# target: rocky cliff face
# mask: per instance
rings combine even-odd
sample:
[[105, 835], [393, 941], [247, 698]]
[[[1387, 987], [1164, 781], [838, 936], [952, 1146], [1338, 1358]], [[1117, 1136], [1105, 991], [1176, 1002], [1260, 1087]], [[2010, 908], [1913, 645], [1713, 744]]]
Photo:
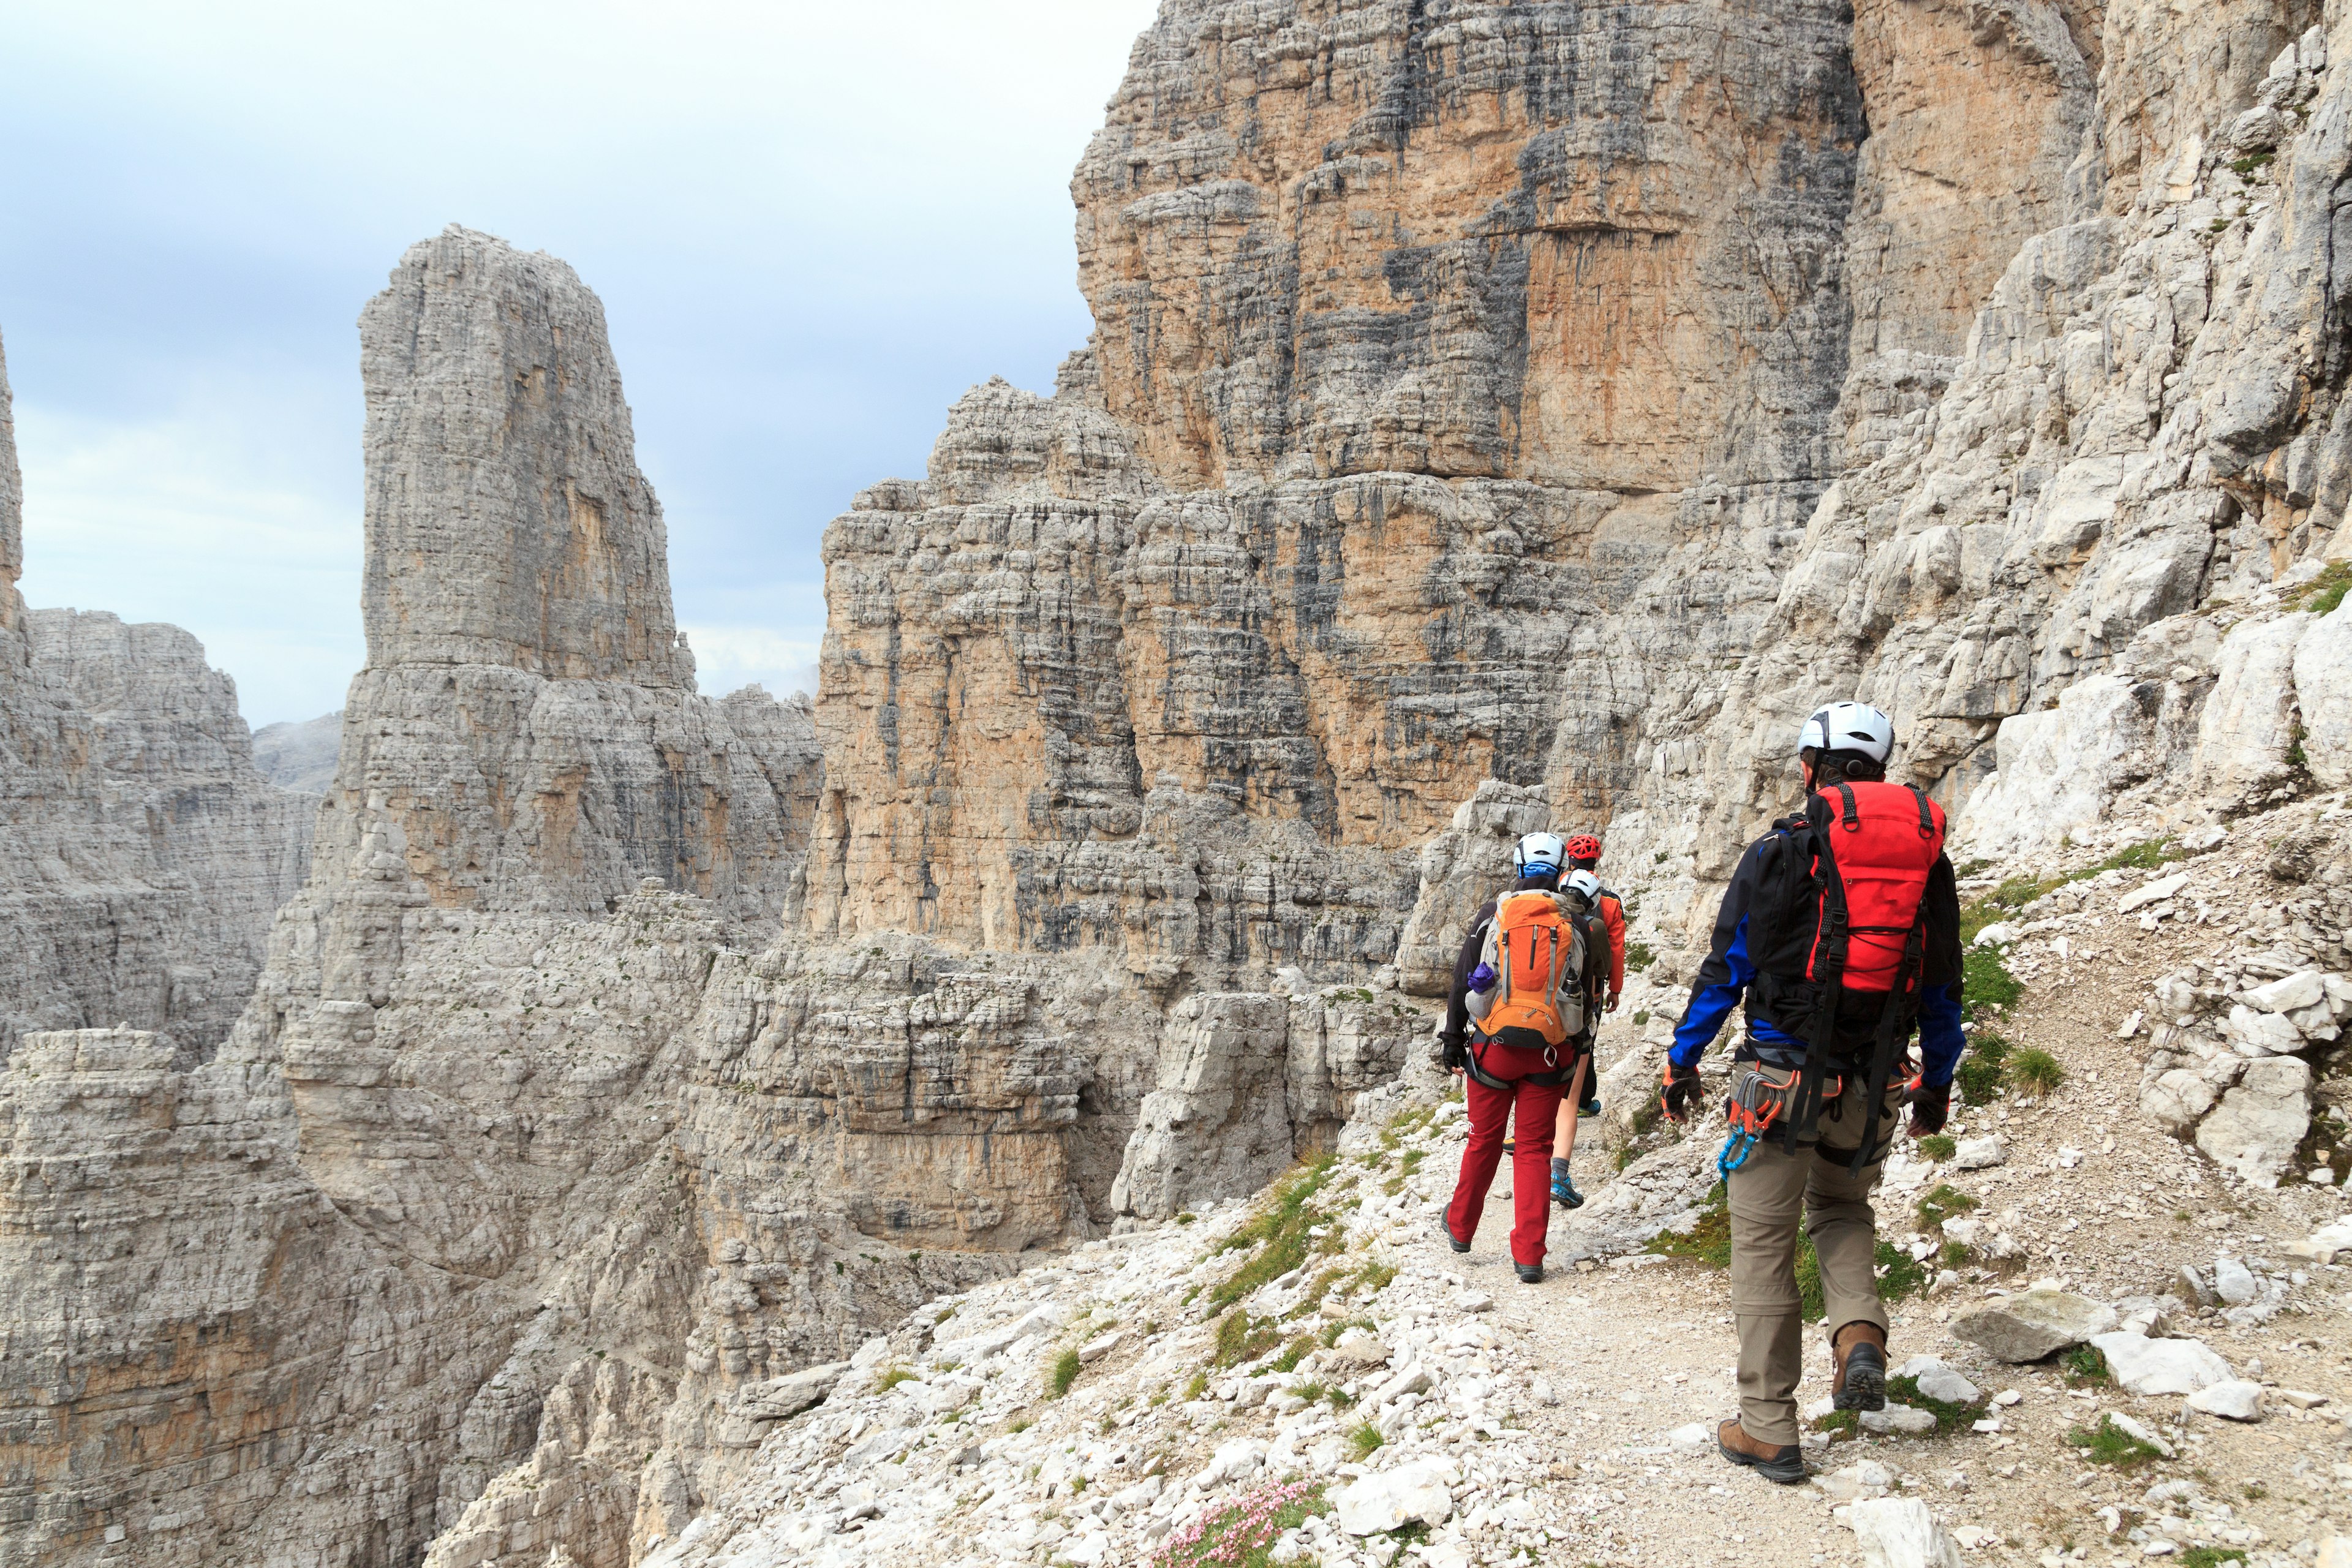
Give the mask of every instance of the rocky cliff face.
[[[2086, 19], [2029, 6], [1982, 25], [1931, 6], [1706, 13], [1693, 25], [1570, 5], [1169, 5], [1076, 176], [1081, 274], [1099, 330], [1050, 404], [999, 385], [959, 405], [925, 484], [877, 486], [829, 535], [825, 731], [842, 768], [824, 826], [838, 928], [908, 927], [1049, 948], [1106, 944], [1151, 983], [1228, 984], [1239, 964], [1370, 975], [1396, 960], [1415, 852], [1486, 779], [1547, 787], [1565, 826], [1622, 822], [1628, 847], [1651, 854], [1700, 802], [1657, 779], [1660, 738], [1700, 727], [1769, 622], [1817, 502], [1843, 464], [1938, 387], [1981, 300], [2025, 237], [2096, 203], [2092, 70], [2074, 37]], [[963, 479], [971, 452], [1017, 453], [1018, 489], [982, 495]]]
[[[1051, 948], [1105, 944], [1151, 983], [1227, 984], [1239, 964], [1370, 974], [1399, 960], [1408, 858], [1486, 779], [1546, 787], [1560, 825], [1610, 828], [1614, 876], [1638, 888], [1670, 945], [1690, 933], [1736, 849], [1790, 795], [1784, 740], [1819, 700], [1857, 693], [1896, 714], [1909, 773], [1958, 809], [1995, 768], [1994, 735], [2091, 674], [2173, 667], [2161, 623], [2335, 550], [2343, 499], [2326, 493], [2337, 357], [2321, 234], [2339, 181], [2317, 13], [2284, 3], [2196, 16], [2060, 5], [1706, 14], [1695, 31], [1559, 5], [1318, 5], [1164, 6], [1076, 177], [1081, 274], [1099, 330], [1051, 402], [987, 388], [958, 406], [925, 484], [877, 486], [828, 537], [827, 745], [845, 762], [824, 827], [837, 929], [906, 926]], [[971, 452], [1021, 452], [1019, 490], [982, 497], [956, 479]], [[2137, 743], [2143, 779], [2210, 773]], [[2206, 692], [2192, 682], [2163, 700], [2193, 725]], [[2274, 763], [2298, 720], [2271, 721]]]
[[12, 935], [0, 957], [0, 1057], [26, 1031], [123, 1024], [161, 1033], [188, 1063], [209, 1052], [228, 1031], [261, 969], [272, 914], [304, 881], [316, 796], [278, 789], [257, 773], [232, 681], [206, 666], [198, 641], [174, 626], [126, 625], [110, 614], [27, 609], [15, 586], [22, 566], [21, 494], [4, 365], [0, 365], [0, 741], [10, 763], [0, 774], [0, 911]]
[[[38, 1033], [0, 1084], [8, 1428], [6, 1563], [106, 1559], [351, 1564], [431, 1562], [613, 1564], [691, 1518], [781, 1415], [757, 1392], [919, 1303], [1109, 1223], [1137, 1108], [1151, 1088], [1162, 1016], [1120, 968], [1097, 957], [976, 952], [909, 933], [814, 942], [790, 928], [824, 770], [808, 710], [751, 691], [703, 699], [669, 622], [658, 510], [630, 459], [626, 416], [593, 298], [561, 263], [456, 229], [414, 248], [361, 323], [369, 409], [369, 667], [353, 682], [310, 883], [278, 916], [266, 973], [230, 1040], [194, 1071], [146, 1031]], [[1286, 1098], [1251, 1107], [1257, 1140], [1182, 1181], [1204, 1199], [1249, 1190], [1335, 1131], [1361, 1089], [1393, 1074], [1406, 1039], [1393, 1009], [1301, 993], [1256, 1031]], [[1157, 1100], [1163, 1126], [1187, 1120], [1186, 1084]], [[976, 459], [967, 481], [986, 494], [1011, 481]]]

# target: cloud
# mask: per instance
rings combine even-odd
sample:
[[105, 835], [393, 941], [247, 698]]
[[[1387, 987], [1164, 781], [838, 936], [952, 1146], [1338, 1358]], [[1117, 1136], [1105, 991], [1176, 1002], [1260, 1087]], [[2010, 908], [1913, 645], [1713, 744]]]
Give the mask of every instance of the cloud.
[[707, 695], [719, 696], [757, 683], [780, 699], [796, 691], [815, 694], [822, 626], [816, 637], [794, 635], [768, 626], [698, 625], [682, 627], [696, 658], [698, 689]]
[[275, 403], [243, 387], [224, 386], [214, 402], [138, 421], [99, 419], [55, 410], [27, 396], [16, 401], [16, 432], [26, 482], [26, 571], [19, 586], [31, 605], [109, 610], [131, 621], [169, 620], [193, 632], [205, 646], [208, 661], [237, 677], [241, 709], [253, 725], [313, 716], [337, 708], [364, 654], [359, 624], [360, 531], [355, 493], [340, 508], [302, 473], [272, 473], [266, 456], [246, 449], [241, 437]]

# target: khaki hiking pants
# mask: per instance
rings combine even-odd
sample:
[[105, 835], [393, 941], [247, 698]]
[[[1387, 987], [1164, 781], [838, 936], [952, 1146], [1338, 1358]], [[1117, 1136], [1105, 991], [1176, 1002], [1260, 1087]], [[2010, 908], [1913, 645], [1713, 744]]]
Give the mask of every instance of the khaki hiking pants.
[[[1899, 1076], [1887, 1088], [1873, 1161], [1855, 1175], [1847, 1169], [1862, 1134], [1860, 1110], [1867, 1085], [1853, 1083], [1822, 1110], [1818, 1124], [1822, 1142], [1790, 1155], [1776, 1136], [1759, 1142], [1727, 1183], [1732, 1248], [1731, 1288], [1738, 1345], [1738, 1382], [1742, 1428], [1760, 1442], [1782, 1446], [1799, 1442], [1796, 1393], [1802, 1373], [1801, 1302], [1794, 1265], [1801, 1211], [1816, 1251], [1830, 1335], [1847, 1323], [1864, 1321], [1885, 1330], [1887, 1321], [1875, 1289], [1875, 1215], [1870, 1198], [1882, 1175], [1884, 1156], [1894, 1137], [1904, 1089]], [[1734, 1089], [1755, 1069], [1744, 1062], [1734, 1068]]]

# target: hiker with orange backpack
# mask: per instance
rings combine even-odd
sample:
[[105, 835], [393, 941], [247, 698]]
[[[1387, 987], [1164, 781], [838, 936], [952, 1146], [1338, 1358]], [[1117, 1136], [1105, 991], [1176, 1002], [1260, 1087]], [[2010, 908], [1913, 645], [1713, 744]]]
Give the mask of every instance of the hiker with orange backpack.
[[[1837, 702], [1809, 718], [1798, 741], [1808, 795], [1804, 812], [1780, 821], [1743, 856], [1720, 908], [1712, 945], [1670, 1049], [1660, 1103], [1665, 1116], [1682, 1121], [1699, 1095], [1698, 1061], [1736, 1005], [1745, 1000], [1749, 1028], [1736, 1056], [1727, 1106], [1732, 1130], [1717, 1163], [1727, 1190], [1740, 1414], [1716, 1433], [1723, 1457], [1785, 1485], [1805, 1481], [1794, 1399], [1802, 1367], [1801, 1300], [1794, 1262], [1801, 1211], [1815, 1247], [1831, 1332], [1835, 1409], [1884, 1409], [1887, 1320], [1875, 1289], [1875, 1215], [1870, 1201], [1906, 1103], [1915, 1136], [1941, 1130], [1961, 1048], [1961, 953], [1956, 879], [1944, 851], [1945, 813], [1916, 788], [1884, 782], [1895, 739], [1887, 715], [1859, 702]], [[1922, 1058], [1916, 1074], [1906, 1067], [1915, 1027]]]
[[1457, 1184], [1443, 1223], [1454, 1251], [1468, 1252], [1503, 1152], [1507, 1121], [1515, 1134], [1511, 1251], [1518, 1279], [1530, 1285], [1542, 1279], [1549, 1219], [1550, 1154], [1562, 1092], [1580, 1093], [1599, 1009], [1606, 936], [1594, 904], [1599, 883], [1583, 872], [1563, 884], [1563, 841], [1548, 832], [1527, 835], [1514, 849], [1515, 885], [1478, 910], [1458, 957], [1441, 1038], [1445, 1068], [1465, 1077], [1469, 1131]]

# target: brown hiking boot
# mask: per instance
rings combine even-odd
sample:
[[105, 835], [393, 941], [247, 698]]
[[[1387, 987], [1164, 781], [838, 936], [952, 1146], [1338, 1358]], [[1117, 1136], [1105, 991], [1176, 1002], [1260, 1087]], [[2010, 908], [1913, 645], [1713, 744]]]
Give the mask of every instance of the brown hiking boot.
[[1878, 1411], [1885, 1407], [1885, 1387], [1886, 1375], [1885, 1331], [1873, 1322], [1856, 1321], [1842, 1326], [1833, 1337], [1832, 1347], [1835, 1369], [1832, 1388], [1832, 1407], [1841, 1411]]
[[1769, 1480], [1785, 1485], [1802, 1484], [1808, 1479], [1799, 1445], [1773, 1446], [1748, 1436], [1737, 1419], [1723, 1422], [1716, 1431], [1720, 1452], [1731, 1463], [1754, 1468]]

